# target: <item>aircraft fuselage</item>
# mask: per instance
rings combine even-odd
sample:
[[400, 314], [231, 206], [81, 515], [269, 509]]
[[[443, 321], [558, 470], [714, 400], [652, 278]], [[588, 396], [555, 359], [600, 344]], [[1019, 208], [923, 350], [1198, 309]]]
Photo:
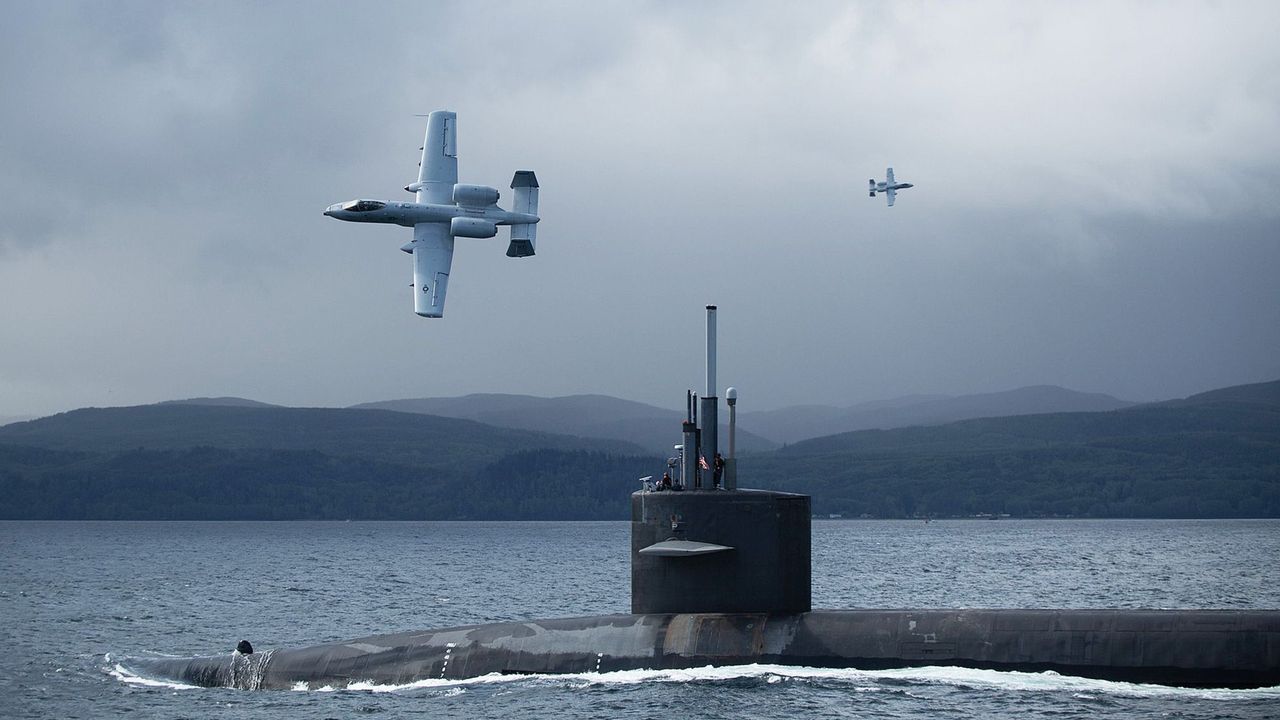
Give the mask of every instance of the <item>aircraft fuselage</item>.
[[447, 223], [458, 217], [484, 219], [497, 225], [536, 224], [539, 220], [538, 216], [504, 210], [496, 206], [480, 207], [469, 207], [460, 205], [410, 202], [395, 202], [361, 199], [330, 205], [323, 214], [343, 221], [395, 224], [411, 228], [420, 223]]
[[888, 190], [899, 190], [913, 187], [913, 183], [895, 183], [891, 184], [886, 182], [877, 182], [875, 189], [871, 192], [884, 192]]

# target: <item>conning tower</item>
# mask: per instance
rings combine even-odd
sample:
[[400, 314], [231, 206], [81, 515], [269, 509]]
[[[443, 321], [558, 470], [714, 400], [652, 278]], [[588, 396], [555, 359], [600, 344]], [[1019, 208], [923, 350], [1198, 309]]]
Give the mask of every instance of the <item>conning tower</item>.
[[736, 488], [735, 428], [736, 391], [731, 387], [726, 393], [730, 408], [729, 457], [723, 460], [723, 472], [718, 474], [718, 402], [716, 380], [716, 306], [710, 304], [707, 309], [707, 348], [706, 391], [700, 402], [691, 392], [687, 397], [687, 415], [682, 427], [683, 443], [679, 449], [680, 479], [672, 489], [642, 490], [631, 494], [632, 537], [632, 613], [801, 613], [811, 611], [811, 505], [809, 495]]

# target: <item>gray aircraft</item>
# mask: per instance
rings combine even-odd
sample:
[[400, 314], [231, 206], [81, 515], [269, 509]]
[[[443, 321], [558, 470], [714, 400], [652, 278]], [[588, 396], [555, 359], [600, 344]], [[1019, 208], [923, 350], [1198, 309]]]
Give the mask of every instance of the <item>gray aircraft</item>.
[[869, 196], [874, 198], [877, 192], [881, 192], [885, 194], [888, 206], [893, 207], [896, 196], [896, 191], [913, 187], [912, 183], [900, 183], [895, 181], [894, 172], [893, 168], [889, 167], [886, 171], [886, 181], [882, 182], [878, 182], [873, 179], [869, 179]]
[[498, 206], [499, 191], [491, 187], [457, 183], [457, 121], [455, 112], [436, 111], [429, 114], [418, 180], [406, 186], [405, 190], [416, 195], [416, 203], [361, 199], [331, 205], [323, 212], [326, 216], [353, 222], [390, 223], [414, 228], [413, 240], [400, 248], [414, 258], [414, 302], [416, 315], [432, 318], [442, 317], [456, 237], [493, 238], [499, 225], [510, 225], [510, 241], [506, 254], [510, 257], [527, 257], [535, 254], [538, 195], [538, 184], [534, 172], [526, 170], [516, 171], [510, 186], [514, 191], [513, 209], [509, 212]]

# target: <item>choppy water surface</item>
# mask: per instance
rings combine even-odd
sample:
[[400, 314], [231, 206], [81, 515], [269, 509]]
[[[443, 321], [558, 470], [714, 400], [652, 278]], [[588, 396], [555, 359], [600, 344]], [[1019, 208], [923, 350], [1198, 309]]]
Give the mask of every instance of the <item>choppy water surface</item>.
[[[1258, 718], [1280, 716], [1280, 690], [1206, 691], [1123, 684], [1050, 675], [938, 668], [870, 672], [761, 666], [427, 682], [404, 687], [310, 692], [253, 692], [185, 688], [145, 681], [120, 670], [120, 657], [155, 654], [191, 655], [227, 652], [244, 637], [260, 649], [311, 644], [384, 632], [483, 622], [623, 612], [629, 609], [628, 525], [619, 523], [0, 523], [0, 717], [99, 717], [129, 713], [145, 717], [344, 717], [363, 715], [499, 718], [694, 717], [881, 717], [885, 718], [1086, 717]], [[1280, 608], [1280, 522], [1272, 521], [833, 521], [814, 524], [814, 602], [816, 607], [1037, 607]]]

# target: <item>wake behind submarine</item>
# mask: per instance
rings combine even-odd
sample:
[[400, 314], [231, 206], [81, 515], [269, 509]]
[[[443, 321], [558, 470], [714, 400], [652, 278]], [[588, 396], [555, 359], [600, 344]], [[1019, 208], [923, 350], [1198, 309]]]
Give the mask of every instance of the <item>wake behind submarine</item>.
[[1280, 686], [1280, 610], [932, 609], [812, 610], [810, 500], [806, 495], [738, 488], [734, 447], [736, 393], [729, 388], [728, 457], [719, 462], [715, 306], [707, 306], [707, 395], [699, 399], [689, 394], [679, 457], [670, 464], [679, 479], [631, 494], [631, 614], [499, 623], [383, 635], [303, 648], [254, 652], [246, 641], [232, 654], [184, 659], [132, 659], [124, 663], [140, 673], [201, 686], [249, 689], [340, 688], [356, 683], [403, 685], [430, 679], [457, 680], [491, 674], [562, 674], [761, 663], [830, 668], [882, 669], [937, 665], [1010, 671], [1051, 672], [1074, 676], [1190, 687], [1248, 688]]

